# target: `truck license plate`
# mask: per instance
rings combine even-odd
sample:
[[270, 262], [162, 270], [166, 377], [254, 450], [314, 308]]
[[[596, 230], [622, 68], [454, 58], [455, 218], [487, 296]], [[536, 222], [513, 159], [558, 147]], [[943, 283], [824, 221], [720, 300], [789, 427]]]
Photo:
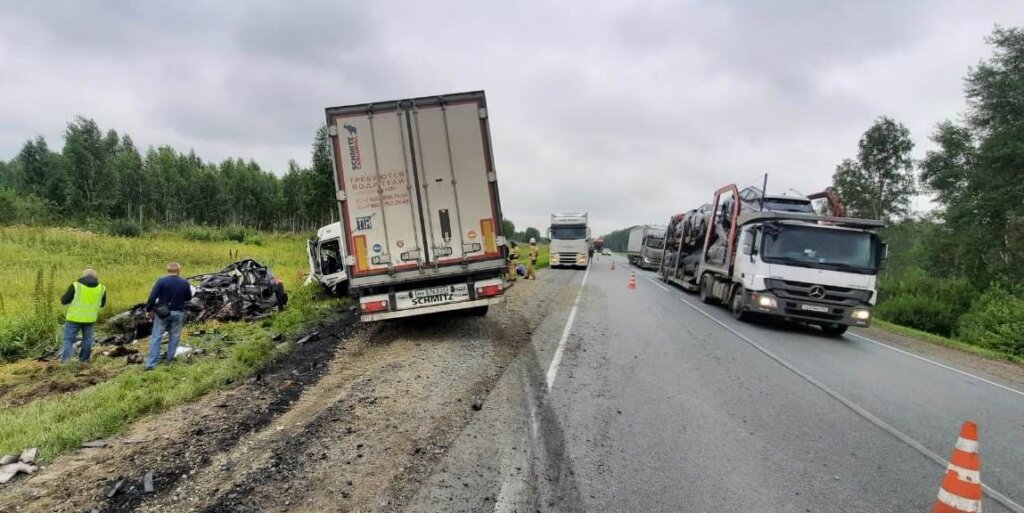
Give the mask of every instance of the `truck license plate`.
[[401, 309], [450, 303], [469, 299], [469, 292], [467, 284], [457, 284], [455, 285], [425, 288], [396, 294], [396, 308]]
[[809, 311], [824, 313], [828, 313], [830, 311], [830, 307], [808, 304], [802, 304], [801, 309]]

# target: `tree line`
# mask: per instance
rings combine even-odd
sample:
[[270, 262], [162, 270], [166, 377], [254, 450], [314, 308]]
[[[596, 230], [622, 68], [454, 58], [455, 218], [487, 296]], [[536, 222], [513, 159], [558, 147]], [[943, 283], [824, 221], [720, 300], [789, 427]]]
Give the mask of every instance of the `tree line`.
[[[847, 207], [848, 215], [884, 219], [890, 224], [883, 232], [890, 247], [890, 265], [881, 282], [879, 312], [884, 318], [906, 325], [1024, 356], [1024, 29], [997, 27], [987, 40], [994, 50], [991, 57], [970, 68], [964, 80], [967, 110], [958, 120], [939, 121], [930, 137], [936, 147], [915, 163], [910, 155], [914, 145], [906, 126], [888, 117], [880, 117], [861, 137], [856, 158], [844, 160], [835, 170], [833, 185]], [[913, 194], [930, 193], [938, 208], [922, 216], [910, 216], [908, 207]]]
[[243, 225], [259, 229], [311, 229], [327, 223], [336, 217], [332, 171], [326, 126], [322, 126], [315, 132], [310, 167], [305, 168], [290, 160], [287, 171], [280, 177], [250, 160], [230, 158], [218, 163], [204, 161], [192, 150], [183, 153], [165, 144], [140, 151], [128, 134], [119, 134], [114, 130], [102, 131], [94, 120], [78, 116], [67, 125], [63, 135], [63, 146], [55, 151], [42, 136], [27, 141], [11, 161], [0, 160], [0, 224], [74, 224], [109, 221], [142, 225]]

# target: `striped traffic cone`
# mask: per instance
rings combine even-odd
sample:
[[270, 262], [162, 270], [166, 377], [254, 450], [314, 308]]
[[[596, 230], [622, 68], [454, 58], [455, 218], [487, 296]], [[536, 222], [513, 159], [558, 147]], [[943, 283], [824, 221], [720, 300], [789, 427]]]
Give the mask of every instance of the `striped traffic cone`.
[[636, 272], [632, 271], [628, 284], [628, 288], [631, 289], [636, 289], [637, 287]]
[[954, 447], [946, 473], [931, 513], [980, 513], [982, 509], [982, 487], [980, 479], [980, 456], [978, 450], [977, 425], [967, 420], [962, 426], [959, 437]]
[[610, 270], [615, 270], [615, 260], [613, 259], [612, 258], [611, 263]]

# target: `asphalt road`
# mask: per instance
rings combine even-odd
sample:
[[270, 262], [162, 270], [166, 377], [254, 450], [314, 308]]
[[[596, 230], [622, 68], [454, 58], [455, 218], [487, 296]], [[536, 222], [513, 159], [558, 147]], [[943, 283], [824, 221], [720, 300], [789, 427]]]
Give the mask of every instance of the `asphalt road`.
[[983, 481], [990, 489], [984, 504], [986, 512], [1023, 511], [1015, 504], [1024, 504], [1024, 394], [990, 376], [959, 373], [850, 333], [839, 339], [825, 338], [808, 328], [736, 322], [724, 308], [701, 304], [698, 298], [656, 281], [653, 273], [639, 272], [637, 290], [626, 288], [631, 268], [619, 257], [614, 271], [607, 256], [593, 262], [589, 271], [549, 270], [540, 276], [566, 290], [565, 299], [549, 304], [528, 348], [509, 366], [477, 416], [460, 436], [409, 510], [582, 511], [807, 512], [930, 511], [944, 470], [932, 457], [948, 458], [963, 420], [979, 423]]

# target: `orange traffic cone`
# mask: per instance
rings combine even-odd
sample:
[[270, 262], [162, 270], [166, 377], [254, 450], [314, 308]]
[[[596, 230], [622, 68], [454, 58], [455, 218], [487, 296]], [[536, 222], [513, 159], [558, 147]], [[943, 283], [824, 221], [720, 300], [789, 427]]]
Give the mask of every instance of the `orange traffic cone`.
[[637, 289], [636, 272], [632, 271], [628, 284], [628, 288], [631, 289]]
[[954, 447], [946, 473], [931, 513], [980, 513], [982, 506], [982, 487], [980, 479], [980, 456], [978, 450], [977, 425], [967, 420], [962, 426], [959, 437]]

